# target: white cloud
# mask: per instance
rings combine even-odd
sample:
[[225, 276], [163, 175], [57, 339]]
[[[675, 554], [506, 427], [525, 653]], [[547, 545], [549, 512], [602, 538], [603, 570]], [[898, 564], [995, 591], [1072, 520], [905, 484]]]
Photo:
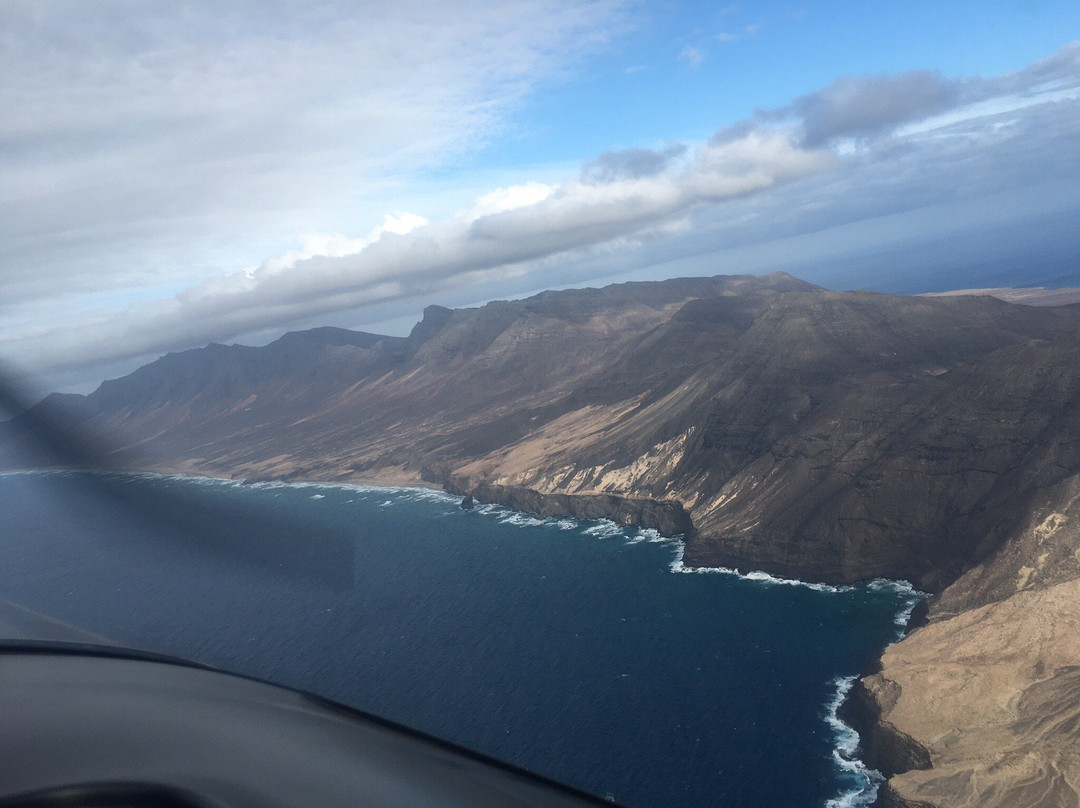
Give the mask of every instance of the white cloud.
[[[473, 88], [463, 94], [428, 85], [375, 80], [347, 104], [314, 102], [312, 74], [270, 106], [278, 122], [259, 117], [260, 129], [229, 132], [229, 116], [201, 124], [200, 111], [223, 100], [181, 100], [172, 112], [167, 101], [138, 99], [153, 114], [127, 113], [149, 125], [169, 119], [180, 132], [160, 131], [131, 149], [113, 149], [126, 132], [78, 105], [76, 119], [101, 159], [63, 150], [60, 122], [42, 129], [62, 165], [54, 170], [18, 132], [32, 132], [39, 110], [0, 124], [6, 150], [29, 149], [20, 182], [0, 186], [0, 211], [23, 217], [30, 230], [7, 241], [9, 247], [49, 238], [55, 249], [96, 256], [69, 280], [73, 287], [117, 282], [89, 247], [104, 226], [169, 230], [233, 239], [239, 209], [251, 204], [253, 223], [277, 208], [295, 212], [295, 228], [277, 232], [264, 260], [253, 267], [250, 254], [208, 273], [205, 266], [154, 300], [137, 293], [120, 307], [98, 299], [96, 309], [51, 328], [30, 317], [15, 317], [0, 338], [0, 350], [44, 371], [145, 356], [351, 312], [376, 310], [387, 320], [431, 301], [478, 284], [505, 294], [601, 277], [698, 254], [703, 272], [739, 271], [740, 265], [719, 265], [715, 256], [776, 242], [768, 260], [810, 260], [783, 240], [815, 232], [835, 233], [856, 222], [969, 198], [983, 198], [1080, 172], [1077, 131], [1080, 46], [1071, 47], [1022, 71], [993, 79], [947, 80], [929, 73], [845, 78], [782, 109], [725, 128], [707, 141], [605, 152], [558, 181], [506, 181], [437, 217], [397, 211], [379, 218], [370, 206], [340, 203], [371, 183], [394, 187], [396, 170], [416, 159], [436, 160], [480, 136], [513, 103], [528, 73], [545, 63], [542, 35], [514, 31], [500, 62], [489, 53], [470, 69]], [[56, 278], [21, 268], [17, 248], [4, 268], [28, 293], [24, 311], [41, 312], [34, 288], [56, 287]], [[548, 19], [548, 37], [604, 37], [585, 20]], [[464, 38], [476, 25], [497, 33], [514, 26], [493, 11], [454, 34], [403, 27], [409, 33]], [[352, 217], [330, 229], [309, 214], [322, 194]], [[315, 138], [287, 168], [274, 169], [278, 147], [301, 136]], [[215, 231], [216, 206], [193, 197], [215, 192], [230, 213], [227, 230]], [[857, 238], [849, 235], [812, 242], [818, 255], [834, 255]], [[268, 97], [264, 91], [234, 87], [224, 96], [241, 105]], [[178, 65], [172, 52], [136, 48], [150, 73], [158, 59]], [[321, 137], [330, 113], [358, 126]], [[362, 127], [382, 102], [394, 123]], [[273, 66], [264, 79], [276, 94], [287, 70]], [[16, 202], [36, 195], [50, 203], [25, 213]], [[439, 60], [401, 66], [438, 74]], [[264, 59], [275, 55], [261, 39], [249, 46]], [[101, 218], [76, 197], [92, 192]], [[355, 153], [344, 141], [354, 136], [369, 144]], [[610, 10], [587, 4], [577, 7], [581, 16]], [[199, 159], [172, 165], [192, 148]], [[377, 169], [359, 165], [355, 154], [371, 158]], [[375, 10], [396, 19], [397, 5]], [[933, 229], [933, 217], [918, 220], [920, 228]], [[111, 185], [103, 167], [120, 175]], [[280, 243], [285, 232], [298, 243]], [[56, 310], [77, 312], [60, 301]]]
[[458, 218], [470, 223], [482, 217], [536, 204], [546, 199], [557, 190], [557, 186], [533, 181], [518, 185], [497, 188], [478, 197], [470, 208], [458, 213]]
[[363, 238], [309, 236], [298, 249], [267, 260], [255, 270], [241, 271], [199, 283], [168, 300], [144, 305], [90, 327], [60, 328], [22, 340], [21, 354], [37, 368], [67, 368], [90, 361], [116, 360], [166, 349], [173, 346], [227, 338], [272, 325], [285, 325], [308, 317], [434, 292], [472, 282], [525, 275], [547, 265], [547, 261], [639, 233], [684, 232], [684, 214], [701, 205], [756, 192], [833, 166], [831, 153], [800, 148], [787, 133], [758, 128], [738, 139], [698, 144], [688, 159], [677, 161], [660, 173], [605, 182], [569, 180], [556, 187], [537, 182], [502, 188], [480, 197], [472, 209], [434, 224], [415, 216], [391, 217]]
[[[627, 29], [623, 0], [529, 0], [523, 3], [430, 3], [408, 0], [357, 3], [270, 1], [253, 6], [227, 3], [177, 4], [168, 0], [120, 0], [113, 2], [10, 0], [0, 5], [0, 90], [5, 114], [0, 115], [0, 217], [5, 223], [0, 260], [5, 306], [55, 294], [59, 274], [66, 290], [80, 291], [194, 281], [229, 264], [284, 250], [286, 239], [315, 228], [330, 233], [354, 227], [359, 213], [390, 208], [385, 202], [417, 173], [458, 160], [503, 130], [528, 93], [570, 69]], [[231, 244], [242, 245], [248, 255], [229, 254]]]
[[300, 249], [287, 251], [283, 254], [269, 258], [257, 267], [245, 269], [243, 273], [246, 278], [255, 279], [261, 275], [274, 275], [293, 268], [298, 262], [317, 257], [331, 257], [338, 258], [359, 253], [367, 246], [377, 241], [386, 233], [397, 235], [404, 235], [429, 223], [427, 219], [419, 215], [406, 212], [398, 212], [385, 215], [383, 223], [371, 229], [365, 237], [351, 238], [341, 235], [330, 235], [315, 233], [299, 234]]

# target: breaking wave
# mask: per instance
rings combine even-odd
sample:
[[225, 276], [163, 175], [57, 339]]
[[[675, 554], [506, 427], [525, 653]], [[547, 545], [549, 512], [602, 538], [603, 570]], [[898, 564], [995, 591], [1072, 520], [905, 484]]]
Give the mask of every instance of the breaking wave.
[[[743, 572], [737, 569], [722, 567], [695, 567], [684, 564], [685, 544], [681, 537], [663, 537], [656, 529], [624, 528], [609, 520], [603, 520], [587, 523], [572, 519], [537, 518], [495, 505], [483, 505], [476, 508], [480, 513], [498, 516], [500, 523], [527, 526], [556, 526], [565, 530], [578, 528], [582, 534], [601, 539], [621, 538], [629, 544], [638, 544], [643, 542], [672, 544], [674, 556], [669, 566], [670, 572], [680, 574], [714, 574], [725, 575], [767, 586], [794, 586], [826, 593], [846, 593], [861, 588], [875, 592], [887, 592], [904, 598], [893, 620], [897, 628], [896, 640], [901, 639], [915, 607], [925, 596], [907, 581], [878, 578], [859, 585], [832, 585], [779, 577], [760, 571]], [[823, 718], [833, 737], [832, 758], [843, 786], [840, 794], [826, 801], [825, 808], [861, 808], [872, 805], [885, 778], [879, 771], [869, 768], [858, 756], [860, 738], [857, 731], [839, 718], [838, 712], [858, 676], [836, 677], [830, 684], [834, 694], [826, 705]]]
[[[896, 640], [901, 637], [915, 607], [925, 596], [906, 581], [877, 579], [855, 586], [849, 585], [837, 586], [783, 578], [758, 571], [745, 572], [726, 567], [695, 567], [684, 564], [685, 544], [681, 537], [664, 537], [655, 529], [621, 526], [610, 520], [581, 520], [564, 517], [538, 517], [487, 503], [476, 505], [472, 512], [508, 525], [533, 528], [547, 527], [607, 541], [620, 540], [631, 546], [644, 543], [670, 545], [672, 554], [669, 569], [671, 573], [725, 575], [768, 587], [785, 586], [802, 587], [824, 593], [843, 593], [861, 589], [898, 595], [900, 603], [894, 619], [897, 629]], [[253, 482], [173, 474], [120, 474], [113, 472], [95, 472], [115, 477], [151, 479], [185, 485], [266, 489], [311, 489], [309, 500], [339, 501], [341, 492], [387, 509], [401, 503], [426, 501], [446, 505], [446, 514], [466, 512], [457, 508], [460, 498], [433, 489], [338, 483], [283, 482], [279, 481]], [[859, 808], [872, 804], [884, 779], [880, 773], [867, 767], [858, 757], [859, 734], [839, 718], [838, 711], [856, 680], [857, 676], [843, 676], [830, 681], [831, 694], [822, 717], [830, 732], [833, 745], [832, 758], [843, 790], [825, 803], [826, 808]], [[0, 476], [52, 474], [56, 475], [87, 474], [83, 472], [1, 472]], [[338, 498], [328, 496], [333, 491], [339, 492]]]
[[723, 574], [768, 585], [798, 586], [822, 592], [840, 593], [853, 591], [855, 587], [851, 585], [832, 585], [779, 577], [760, 571], [743, 572], [735, 568], [721, 567], [699, 567], [689, 566], [684, 563], [685, 544], [680, 540], [677, 547], [675, 557], [669, 566], [673, 573], [696, 574]]
[[839, 718], [838, 711], [856, 680], [856, 676], [836, 678], [831, 684], [835, 689], [834, 696], [826, 707], [825, 720], [834, 736], [835, 747], [832, 754], [834, 762], [847, 786], [842, 793], [826, 802], [826, 808], [858, 808], [871, 805], [875, 802], [880, 785], [885, 781], [881, 772], [869, 768], [858, 758], [859, 734]]

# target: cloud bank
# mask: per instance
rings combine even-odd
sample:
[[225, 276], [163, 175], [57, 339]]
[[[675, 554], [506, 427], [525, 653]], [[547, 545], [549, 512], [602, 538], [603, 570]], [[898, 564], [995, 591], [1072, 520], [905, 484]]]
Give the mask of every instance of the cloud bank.
[[[11, 0], [0, 5], [0, 155], [0, 215], [5, 223], [2, 307], [56, 295], [58, 266], [66, 293], [105, 291], [122, 286], [188, 283], [276, 252], [300, 232], [354, 232], [356, 211], [385, 204], [410, 178], [474, 152], [511, 125], [511, 116], [536, 87], [558, 80], [580, 60], [602, 49], [631, 23], [623, 0], [530, 0], [510, 5], [492, 2], [432, 4], [411, 0], [341, 3], [323, 0], [177, 4], [171, 0], [111, 0], [107, 2]], [[253, 255], [229, 253], [240, 231]]]
[[475, 206], [434, 224], [412, 214], [397, 214], [362, 239], [307, 237], [302, 248], [265, 261], [260, 266], [213, 279], [183, 290], [169, 300], [144, 304], [90, 327], [58, 328], [38, 338], [34, 365], [66, 369], [89, 361], [114, 360], [161, 351], [175, 346], [231, 338], [243, 333], [334, 312], [410, 297], [422, 297], [438, 290], [536, 271], [542, 262], [645, 231], [681, 213], [728, 198], [749, 194], [831, 168], [836, 159], [831, 152], [801, 148], [788, 134], [762, 128], [723, 144], [700, 143], [692, 150], [667, 150], [648, 157], [639, 149], [629, 155], [600, 157], [600, 166], [620, 165], [620, 171], [587, 172], [588, 180], [569, 180], [555, 188], [532, 185], [499, 189], [480, 198]]

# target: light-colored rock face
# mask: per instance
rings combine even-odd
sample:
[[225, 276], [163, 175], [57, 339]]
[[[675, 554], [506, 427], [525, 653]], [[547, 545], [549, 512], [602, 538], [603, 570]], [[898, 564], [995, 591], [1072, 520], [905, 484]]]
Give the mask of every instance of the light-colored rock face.
[[988, 560], [958, 580], [931, 610], [931, 622], [884, 652], [881, 673], [866, 680], [882, 710], [882, 719], [929, 751], [931, 768], [898, 774], [889, 783], [890, 797], [902, 805], [954, 808], [1080, 808], [1080, 567], [1075, 563], [1080, 541], [1077, 519], [1078, 481], [1073, 478], [1054, 488], [1034, 510], [1027, 526]]
[[934, 610], [936, 617], [941, 619], [973, 607], [994, 602], [1018, 592], [1043, 588], [1056, 583], [1080, 577], [1080, 475], [1066, 479], [1052, 488], [1033, 504], [1029, 517], [1015, 537], [1001, 546], [994, 555], [965, 574], [943, 593]]
[[[694, 433], [693, 427], [671, 439], [660, 442], [626, 462], [618, 459], [594, 465], [576, 464], [575, 457], [598, 441], [615, 436], [628, 427], [629, 416], [648, 417], [650, 409], [663, 409], [654, 405], [638, 412], [641, 396], [606, 407], [586, 407], [569, 413], [544, 425], [518, 442], [483, 458], [456, 468], [453, 473], [463, 478], [489, 480], [493, 485], [526, 487], [545, 493], [588, 494], [609, 494], [649, 497], [658, 481], [673, 481], [674, 471], [683, 457], [687, 442]], [[680, 499], [677, 492], [669, 491], [670, 498]]]
[[889, 782], [896, 794], [913, 804], [923, 802], [956, 808], [1017, 808], [1021, 806], [1080, 806], [1080, 749], [1077, 732], [1080, 727], [1080, 581], [1073, 581], [1038, 592], [1025, 592], [1001, 602], [920, 629], [884, 655], [882, 676], [900, 685], [900, 696], [886, 720], [929, 750], [933, 768], [899, 774]]

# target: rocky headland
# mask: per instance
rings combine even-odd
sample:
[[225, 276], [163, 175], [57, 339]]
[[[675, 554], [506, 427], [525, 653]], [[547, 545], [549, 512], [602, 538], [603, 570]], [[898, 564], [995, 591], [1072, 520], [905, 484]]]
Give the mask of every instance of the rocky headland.
[[104, 465], [250, 479], [369, 481], [439, 485], [460, 495], [536, 513], [609, 518], [686, 536], [686, 562], [698, 566], [720, 565], [838, 584], [881, 576], [908, 579], [933, 596], [923, 619], [856, 686], [844, 712], [861, 732], [868, 761], [890, 776], [878, 802], [895, 806], [1080, 806], [1080, 505], [1080, 305], [1020, 305], [985, 295], [918, 297], [827, 291], [778, 272], [772, 275], [687, 279], [555, 292], [458, 311], [431, 306], [408, 338], [393, 338], [331, 328], [292, 333], [263, 348], [217, 345], [167, 356], [84, 397], [51, 397], [22, 418], [0, 426], [0, 447], [8, 467], [65, 462], [63, 446], [41, 450], [35, 430], [92, 436]]

